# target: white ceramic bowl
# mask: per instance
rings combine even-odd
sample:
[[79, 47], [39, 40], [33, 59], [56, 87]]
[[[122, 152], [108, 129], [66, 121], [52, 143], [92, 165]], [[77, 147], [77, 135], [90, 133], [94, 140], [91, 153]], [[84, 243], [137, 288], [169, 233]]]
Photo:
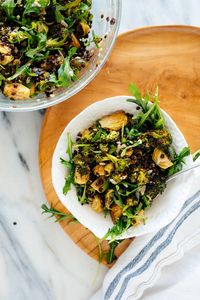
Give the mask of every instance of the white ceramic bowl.
[[[66, 169], [60, 162], [60, 157], [68, 159], [66, 152], [67, 144], [67, 133], [70, 132], [72, 138], [75, 142], [77, 133], [88, 127], [94, 122], [104, 115], [111, 113], [118, 110], [123, 110], [128, 113], [137, 114], [136, 105], [126, 101], [131, 96], [119, 96], [100, 101], [89, 106], [73, 119], [67, 126], [61, 135], [55, 150], [52, 161], [52, 178], [54, 188], [60, 200], [63, 204], [83, 225], [94, 233], [97, 237], [102, 238], [113, 225], [111, 218], [107, 215], [106, 219], [103, 214], [98, 214], [88, 205], [84, 205], [82, 206], [78, 200], [74, 185], [66, 196], [63, 195], [62, 191], [65, 181]], [[132, 227], [120, 238], [128, 238], [143, 235], [147, 233], [152, 232], [161, 228], [172, 221], [176, 217], [188, 195], [192, 179], [186, 174], [169, 182], [166, 189], [163, 194], [158, 196], [153, 202], [152, 206], [144, 212], [147, 217], [147, 222], [136, 227]], [[185, 138], [176, 125], [166, 112], [162, 111], [164, 116], [167, 128], [171, 132], [173, 139], [173, 144], [177, 152], [178, 152], [187, 145]], [[192, 156], [187, 157], [185, 167], [186, 167], [192, 163]]]

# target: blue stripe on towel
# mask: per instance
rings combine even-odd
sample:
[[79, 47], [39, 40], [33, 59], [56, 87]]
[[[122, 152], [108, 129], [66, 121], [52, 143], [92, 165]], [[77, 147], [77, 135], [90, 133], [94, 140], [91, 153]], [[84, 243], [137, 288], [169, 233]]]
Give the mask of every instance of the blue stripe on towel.
[[[130, 280], [131, 279], [143, 273], [152, 263], [155, 260], [162, 250], [164, 250], [171, 242], [177, 231], [187, 218], [194, 212], [198, 209], [200, 208], [200, 200], [194, 204], [190, 209], [188, 209], [178, 222], [176, 224], [168, 236], [156, 249], [142, 266], [134, 272], [127, 275], [123, 282], [119, 292], [115, 298], [115, 300], [119, 300], [123, 298], [122, 297], [125, 291]], [[197, 197], [200, 195], [199, 192]]]
[[[143, 259], [147, 251], [148, 250], [160, 239], [161, 239], [163, 235], [166, 231], [169, 226], [175, 221], [173, 220], [172, 222], [161, 229], [157, 232], [157, 233], [148, 243], [138, 254], [135, 258], [128, 263], [115, 277], [114, 279], [109, 286], [105, 294], [104, 300], [109, 299], [112, 295], [119, 282], [124, 274], [131, 270], [133, 267]], [[198, 192], [187, 200], [184, 204], [181, 211], [182, 211], [198, 197], [199, 194], [200, 196], [200, 191]]]

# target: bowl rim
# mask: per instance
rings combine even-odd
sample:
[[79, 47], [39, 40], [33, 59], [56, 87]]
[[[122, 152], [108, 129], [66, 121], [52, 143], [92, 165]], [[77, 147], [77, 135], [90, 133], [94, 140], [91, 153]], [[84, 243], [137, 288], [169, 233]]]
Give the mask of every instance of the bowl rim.
[[[68, 93], [68, 96], [66, 100], [66, 91], [60, 94], [62, 95], [58, 98], [58, 99], [51, 102], [48, 101], [44, 103], [38, 104], [37, 106], [29, 107], [19, 107], [15, 107], [15, 102], [13, 102], [13, 106], [9, 107], [0, 107], [0, 111], [15, 112], [26, 112], [35, 111], [47, 108], [53, 106], [69, 99], [73, 96], [78, 93], [92, 81], [97, 75], [103, 67], [110, 55], [114, 46], [118, 35], [119, 29], [121, 23], [122, 9], [122, 0], [117, 0], [117, 13], [116, 20], [117, 20], [112, 40], [108, 50], [98, 66], [85, 81], [78, 85], [73, 90]], [[29, 100], [24, 100], [27, 101]]]

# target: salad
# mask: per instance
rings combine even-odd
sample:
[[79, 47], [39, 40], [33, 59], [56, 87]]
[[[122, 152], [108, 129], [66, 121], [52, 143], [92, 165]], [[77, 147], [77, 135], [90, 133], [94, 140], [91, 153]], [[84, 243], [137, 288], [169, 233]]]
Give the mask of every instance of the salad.
[[91, 12], [92, 0], [76, 0], [72, 1], [52, 0], [1, 0], [0, 13], [0, 83], [3, 94], [13, 100], [23, 100], [34, 96], [41, 93], [51, 96], [57, 87], [68, 87], [72, 82], [76, 80], [81, 70], [86, 66], [93, 53], [86, 49], [89, 44], [94, 42], [97, 47], [101, 40], [92, 31], [92, 38], [89, 38], [93, 16]]
[[166, 182], [169, 177], [182, 169], [184, 159], [190, 152], [188, 147], [184, 148], [178, 155], [173, 147], [173, 142], [171, 134], [166, 127], [164, 119], [158, 103], [158, 93], [156, 92], [151, 101], [148, 92], [144, 99], [135, 85], [129, 87], [135, 98], [126, 100], [137, 105], [136, 109], [138, 113], [134, 114], [128, 113], [124, 111], [115, 111], [111, 114], [103, 116], [88, 128], [78, 134], [75, 142], [73, 143], [68, 133], [68, 147], [67, 152], [69, 156], [69, 162], [61, 158], [61, 163], [68, 167], [68, 172], [62, 192], [66, 195], [70, 189], [72, 183], [75, 185], [77, 191], [78, 199], [81, 205], [90, 205], [92, 209], [99, 213], [110, 214], [114, 226], [110, 229], [105, 237], [114, 240], [129, 228], [146, 222], [145, 210], [150, 207], [156, 196], [164, 191], [166, 187]]

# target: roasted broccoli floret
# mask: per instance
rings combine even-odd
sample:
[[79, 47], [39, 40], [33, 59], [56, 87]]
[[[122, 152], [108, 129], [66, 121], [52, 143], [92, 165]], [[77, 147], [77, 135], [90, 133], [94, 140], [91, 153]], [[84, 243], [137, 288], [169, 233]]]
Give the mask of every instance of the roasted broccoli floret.
[[131, 176], [131, 182], [136, 183], [138, 183], [138, 185], [143, 185], [148, 183], [149, 182], [149, 178], [148, 171], [144, 170], [146, 169], [139, 168], [135, 168], [137, 169], [133, 169]]

